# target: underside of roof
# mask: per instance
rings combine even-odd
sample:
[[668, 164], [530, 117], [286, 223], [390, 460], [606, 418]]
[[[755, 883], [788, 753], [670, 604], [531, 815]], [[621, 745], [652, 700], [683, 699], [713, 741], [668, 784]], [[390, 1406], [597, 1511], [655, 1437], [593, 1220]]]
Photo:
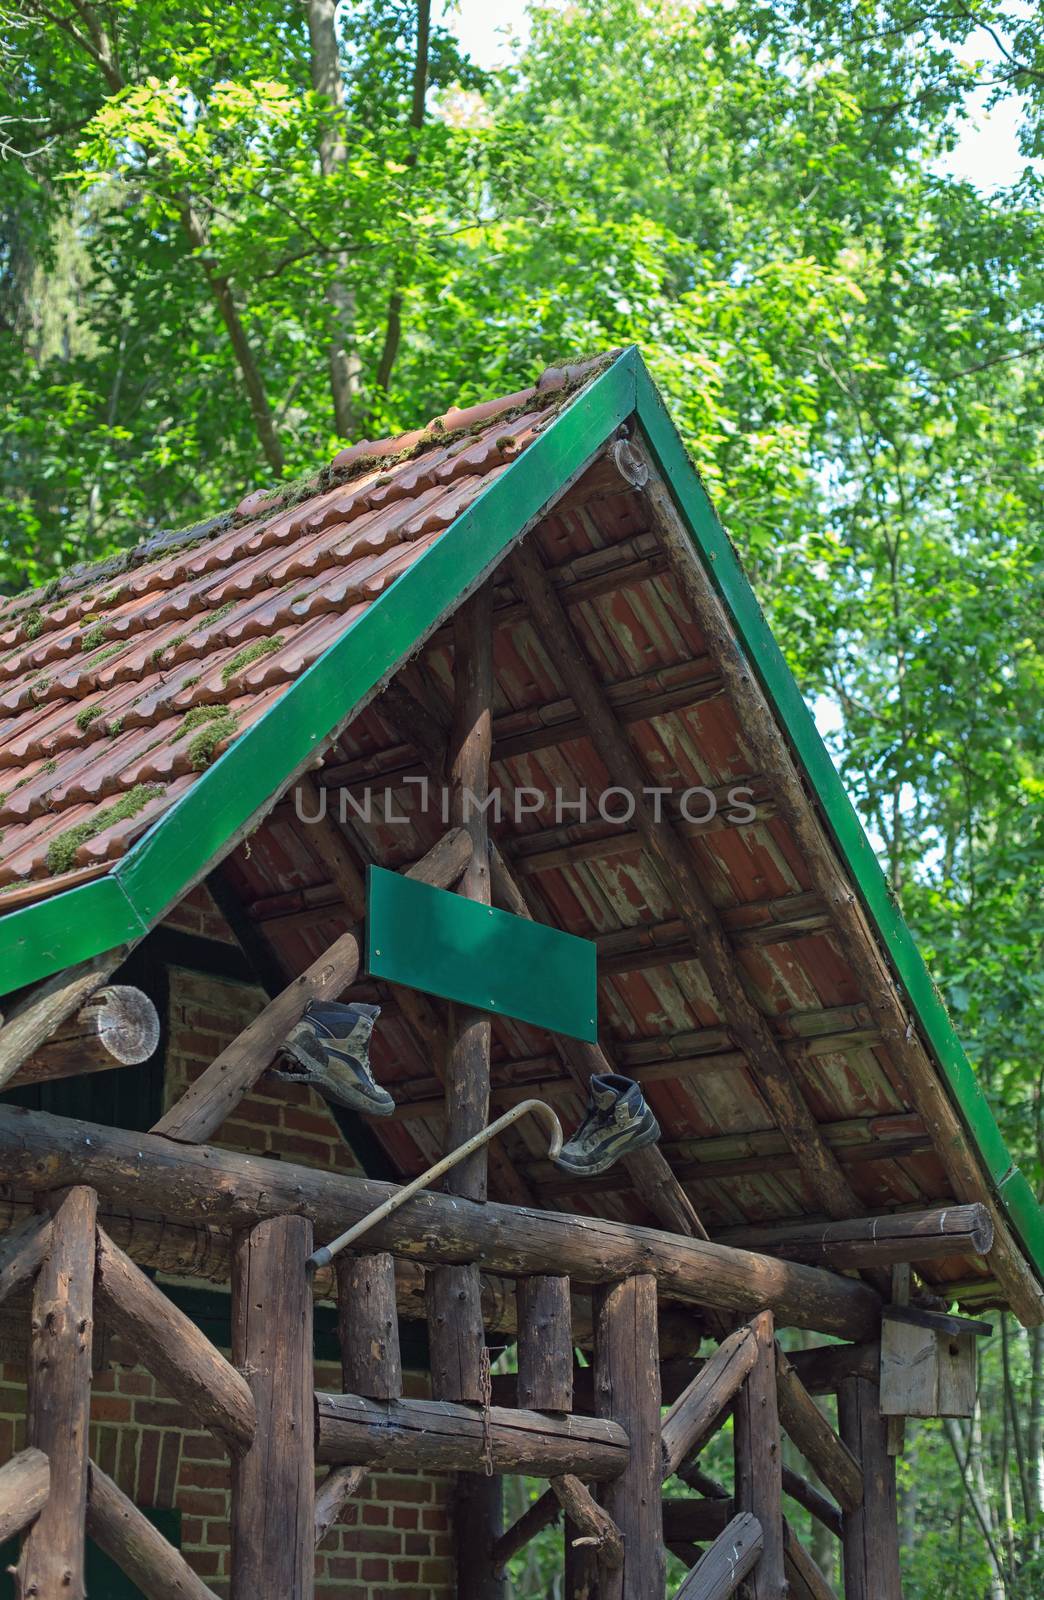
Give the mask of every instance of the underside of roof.
[[[369, 861], [399, 868], [424, 853], [444, 829], [438, 806], [424, 801], [421, 741], [396, 715], [395, 691], [407, 690], [440, 740], [452, 708], [452, 611], [487, 576], [494, 582], [494, 775], [503, 797], [495, 837], [535, 916], [598, 945], [600, 1040], [618, 1069], [640, 1080], [663, 1128], [663, 1150], [713, 1238], [754, 1243], [752, 1230], [825, 1213], [700, 961], [698, 948], [621, 797], [598, 804], [619, 777], [604, 766], [505, 559], [525, 534], [670, 824], [685, 841], [743, 982], [859, 1206], [867, 1214], [984, 1198], [993, 1210], [998, 1239], [989, 1260], [945, 1258], [924, 1274], [946, 1299], [969, 1305], [1011, 1303], [1025, 1321], [1041, 1319], [1041, 1290], [1018, 1266], [1044, 1266], [1040, 1208], [1009, 1155], [822, 743], [639, 356], [635, 353], [547, 375], [534, 390], [445, 418], [421, 435], [342, 453], [324, 480], [288, 505], [253, 496], [217, 527], [46, 596], [20, 597], [1, 614], [0, 760], [15, 778], [1, 857], [9, 909], [0, 920], [0, 970], [7, 991], [143, 935], [216, 866], [288, 973], [302, 972], [359, 913], [349, 885]], [[375, 988], [384, 1010], [373, 1059], [400, 1110], [375, 1130], [402, 1176], [418, 1173], [442, 1151], [442, 1091], [415, 1013]], [[641, 1203], [617, 1172], [579, 1184], [547, 1165], [521, 1123], [491, 1163], [490, 1191], [500, 1199], [642, 1219]], [[553, 1101], [567, 1125], [580, 1117], [582, 1095], [554, 1038], [522, 1023], [496, 1019], [492, 1076], [495, 1108], [531, 1092]], [[306, 772], [308, 813], [323, 793], [345, 870], [333, 873], [317, 827], [301, 820], [289, 791]]]

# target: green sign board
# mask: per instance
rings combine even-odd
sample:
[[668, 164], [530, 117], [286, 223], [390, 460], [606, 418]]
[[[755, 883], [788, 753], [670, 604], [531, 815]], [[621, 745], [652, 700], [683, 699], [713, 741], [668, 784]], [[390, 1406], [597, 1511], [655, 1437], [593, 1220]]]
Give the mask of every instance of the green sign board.
[[596, 1041], [597, 948], [592, 942], [415, 881], [399, 873], [372, 866], [367, 871], [367, 966], [373, 976], [584, 1040]]

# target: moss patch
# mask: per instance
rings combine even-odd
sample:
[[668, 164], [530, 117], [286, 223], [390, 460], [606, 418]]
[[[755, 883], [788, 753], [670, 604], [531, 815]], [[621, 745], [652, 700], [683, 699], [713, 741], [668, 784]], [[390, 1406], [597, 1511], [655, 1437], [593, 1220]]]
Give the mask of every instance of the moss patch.
[[257, 639], [236, 654], [227, 662], [222, 670], [222, 681], [226, 686], [231, 679], [257, 660], [279, 649], [284, 642], [282, 635], [269, 639]]
[[104, 708], [100, 706], [85, 706], [80, 709], [75, 718], [76, 726], [81, 732], [85, 732], [95, 720], [103, 715]]
[[104, 621], [96, 621], [81, 637], [80, 645], [82, 651], [86, 652], [96, 649], [103, 643], [106, 636], [106, 625]]
[[27, 641], [34, 641], [40, 634], [43, 627], [43, 618], [39, 610], [30, 610], [26, 615], [23, 624], [24, 635]]
[[188, 754], [192, 767], [197, 770], [203, 770], [213, 758], [217, 745], [233, 736], [238, 725], [238, 717], [229, 707], [221, 705], [194, 706], [185, 716], [181, 725], [173, 737], [176, 742], [198, 729], [188, 745]]
[[237, 605], [237, 601], [231, 600], [214, 611], [205, 614], [194, 626], [190, 632], [197, 632], [220, 623], [228, 617]]
[[153, 799], [163, 792], [163, 786], [156, 784], [138, 784], [114, 803], [101, 809], [90, 817], [57, 835], [48, 847], [45, 858], [47, 870], [53, 877], [72, 869], [79, 847], [101, 832], [117, 823], [134, 817]]
[[106, 662], [122, 651], [126, 646], [122, 643], [115, 643], [98, 652], [91, 664], [92, 667], [97, 667]]

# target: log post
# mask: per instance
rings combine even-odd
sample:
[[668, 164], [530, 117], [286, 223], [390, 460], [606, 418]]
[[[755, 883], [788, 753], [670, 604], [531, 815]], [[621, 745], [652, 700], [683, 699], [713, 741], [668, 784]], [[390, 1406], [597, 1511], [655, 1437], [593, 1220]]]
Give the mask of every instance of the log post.
[[737, 1512], [751, 1512], [761, 1527], [763, 1546], [761, 1555], [743, 1593], [750, 1600], [783, 1600], [786, 1595], [782, 1522], [781, 1437], [776, 1395], [774, 1328], [772, 1312], [761, 1312], [750, 1323], [759, 1348], [749, 1376], [737, 1396], [734, 1416], [735, 1498]]
[[37, 1048], [102, 985], [128, 953], [129, 946], [123, 946], [55, 974], [35, 987], [9, 1011], [0, 1030], [0, 1089], [8, 1083]]
[[581, 1531], [582, 1541], [594, 1549], [600, 1561], [607, 1569], [615, 1571], [622, 1567], [624, 1558], [624, 1546], [620, 1530], [582, 1482], [574, 1475], [564, 1475], [551, 1480], [552, 1491], [570, 1519]]
[[28, 1443], [49, 1457], [50, 1494], [24, 1541], [18, 1568], [18, 1595], [84, 1600], [84, 1556], [88, 1466], [88, 1432], [92, 1362], [96, 1195], [92, 1189], [77, 1187], [64, 1194], [54, 1214], [49, 1253], [39, 1269], [34, 1290], [28, 1382]]
[[35, 1275], [45, 1258], [50, 1247], [53, 1224], [51, 1218], [40, 1214], [32, 1214], [0, 1241], [0, 1302], [22, 1284]]
[[594, 1360], [596, 1415], [614, 1420], [626, 1430], [630, 1443], [628, 1463], [622, 1474], [604, 1489], [602, 1503], [624, 1538], [623, 1568], [601, 1574], [603, 1600], [662, 1600], [665, 1589], [661, 1494], [660, 1390], [656, 1314], [657, 1310], [656, 1279], [649, 1274], [638, 1274], [596, 1292]]
[[[486, 811], [492, 743], [492, 587], [487, 582], [459, 608], [454, 618], [454, 713], [447, 758], [452, 823], [467, 830], [473, 851], [458, 888], [461, 894], [484, 905], [491, 903]], [[483, 1400], [488, 1380], [478, 1265], [436, 1267], [429, 1276], [429, 1334], [435, 1397], [478, 1403]], [[451, 1003], [447, 1022], [445, 1150], [454, 1149], [485, 1127], [489, 1119], [491, 1020], [487, 1012]], [[494, 1564], [493, 1551], [503, 1531], [502, 1489], [488, 1477], [459, 1481], [455, 1512], [460, 1600], [501, 1600], [507, 1589]], [[488, 1156], [483, 1148], [451, 1171], [446, 1178], [446, 1192], [476, 1201], [486, 1201]]]
[[838, 1392], [838, 1408], [841, 1437], [862, 1468], [863, 1484], [862, 1504], [844, 1515], [842, 1546], [846, 1600], [902, 1600], [899, 1559], [895, 1470], [895, 1459], [888, 1454], [886, 1421], [880, 1414], [878, 1384], [859, 1376], [842, 1379]]
[[344, 1391], [380, 1400], [398, 1399], [403, 1391], [395, 1285], [394, 1258], [388, 1251], [342, 1258], [337, 1263], [338, 1327], [342, 1361]]
[[313, 1248], [312, 1225], [305, 1217], [287, 1215], [260, 1222], [235, 1240], [232, 1285], [232, 1359], [249, 1381], [256, 1407], [256, 1432], [250, 1449], [233, 1463], [231, 1521], [232, 1551], [231, 1600], [256, 1600], [260, 1594], [278, 1594], [281, 1600], [312, 1600], [314, 1589], [315, 1508], [314, 1503], [313, 1301], [305, 1263]]
[[564, 1562], [564, 1577], [563, 1594], [564, 1600], [600, 1600], [598, 1584], [598, 1563], [594, 1547], [576, 1542], [583, 1537], [581, 1528], [567, 1517], [563, 1528]]
[[523, 1408], [567, 1412], [572, 1411], [572, 1350], [570, 1289], [568, 1277], [538, 1276], [517, 1280], [518, 1345], [517, 1404]]
[[764, 1532], [755, 1516], [748, 1512], [740, 1512], [718, 1536], [690, 1573], [678, 1591], [675, 1600], [729, 1600], [743, 1580], [753, 1572], [755, 1577], [764, 1560]]
[[686, 1466], [701, 1450], [708, 1437], [723, 1422], [723, 1414], [739, 1388], [747, 1379], [758, 1355], [759, 1345], [754, 1328], [744, 1325], [726, 1338], [672, 1405], [662, 1424], [661, 1435], [664, 1479], [680, 1472], [684, 1477]]

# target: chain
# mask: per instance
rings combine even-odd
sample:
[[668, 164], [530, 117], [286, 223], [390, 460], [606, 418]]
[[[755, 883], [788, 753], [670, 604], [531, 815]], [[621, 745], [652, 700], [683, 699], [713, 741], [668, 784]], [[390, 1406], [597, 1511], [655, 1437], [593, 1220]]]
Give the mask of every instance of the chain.
[[492, 1477], [494, 1473], [492, 1446], [491, 1410], [492, 1387], [491, 1364], [488, 1346], [483, 1343], [481, 1354], [481, 1384], [483, 1411], [483, 1464], [486, 1477]]

